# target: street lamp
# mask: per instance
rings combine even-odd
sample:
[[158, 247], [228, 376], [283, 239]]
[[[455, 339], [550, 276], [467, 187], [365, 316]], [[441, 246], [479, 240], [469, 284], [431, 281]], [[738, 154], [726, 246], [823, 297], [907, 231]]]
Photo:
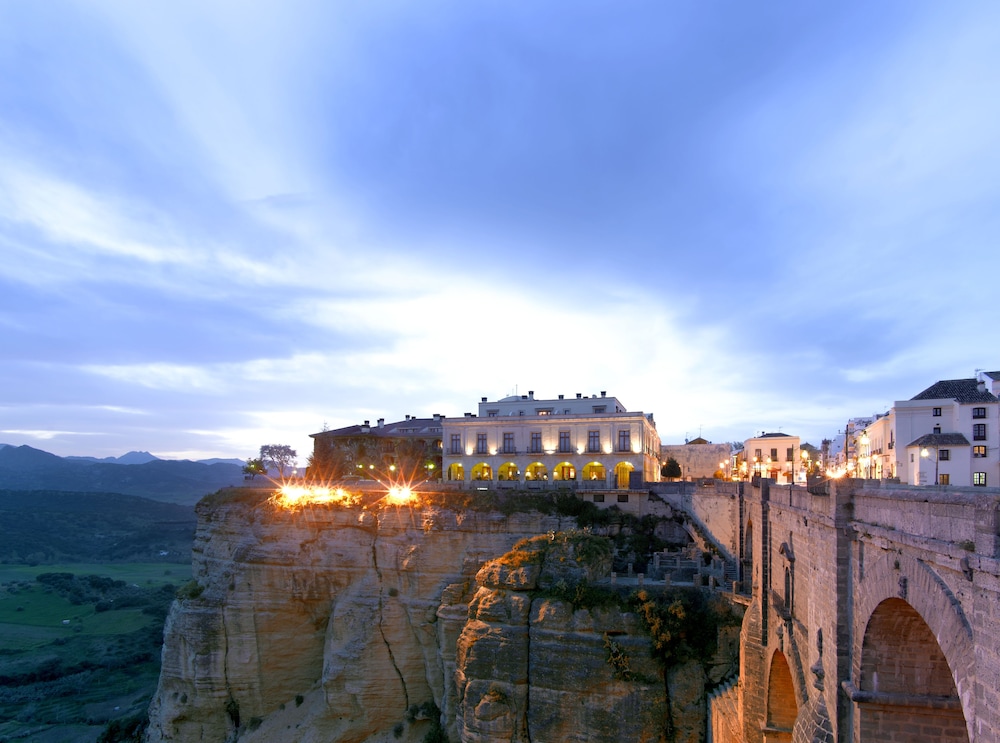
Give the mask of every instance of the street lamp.
[[[937, 485], [939, 480], [939, 475], [938, 471], [939, 465], [939, 458], [938, 447], [934, 445], [935, 457], [935, 473], [934, 484]], [[921, 449], [920, 454], [921, 458], [926, 459], [928, 458], [930, 454], [929, 450], [926, 446]]]

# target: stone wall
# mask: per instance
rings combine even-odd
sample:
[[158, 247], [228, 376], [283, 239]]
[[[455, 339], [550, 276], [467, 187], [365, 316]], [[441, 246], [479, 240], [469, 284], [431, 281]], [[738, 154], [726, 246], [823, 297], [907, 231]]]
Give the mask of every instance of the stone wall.
[[[817, 741], [891, 741], [958, 740], [988, 743], [1000, 742], [998, 610], [1000, 603], [1000, 518], [1000, 492], [980, 489], [943, 489], [888, 486], [866, 481], [830, 481], [811, 490], [762, 481], [760, 487], [745, 486], [739, 500], [745, 542], [740, 545], [750, 597], [742, 633], [739, 717], [747, 743], [789, 739], [797, 743]], [[713, 722], [713, 736], [731, 737], [728, 723]]]

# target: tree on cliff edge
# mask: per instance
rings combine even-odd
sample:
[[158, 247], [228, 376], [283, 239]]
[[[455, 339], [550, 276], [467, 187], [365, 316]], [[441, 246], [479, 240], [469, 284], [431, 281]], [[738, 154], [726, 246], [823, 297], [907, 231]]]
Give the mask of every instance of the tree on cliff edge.
[[283, 477], [286, 470], [292, 466], [297, 458], [297, 452], [287, 445], [273, 445], [262, 445], [260, 448], [260, 458], [269, 469], [272, 467], [278, 470], [279, 474]]

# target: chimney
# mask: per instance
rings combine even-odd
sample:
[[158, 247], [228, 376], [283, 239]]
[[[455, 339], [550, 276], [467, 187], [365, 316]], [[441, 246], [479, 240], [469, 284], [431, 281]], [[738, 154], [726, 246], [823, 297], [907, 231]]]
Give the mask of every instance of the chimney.
[[601, 393], [600, 393], [602, 398], [606, 397], [606, 391], [601, 391]]
[[365, 420], [361, 428], [361, 432], [364, 433], [369, 433], [370, 431], [370, 422], [369, 420]]
[[521, 398], [523, 400], [527, 400], [529, 399], [527, 395], [522, 395]]
[[436, 421], [440, 421], [442, 417], [443, 416], [439, 413], [434, 413], [433, 416], [433, 420]]
[[481, 402], [484, 403], [488, 402], [487, 401], [487, 396], [486, 398], [485, 396], [481, 398]]
[[582, 398], [582, 394], [580, 393], [576, 393], [576, 399], [580, 399]]
[[559, 400], [563, 400], [564, 399], [564, 395], [563, 394], [559, 394], [558, 397]]
[[979, 378], [977, 384], [977, 391], [982, 393], [986, 391], [986, 384], [984, 379]]
[[382, 428], [384, 425], [384, 418], [379, 418], [377, 421], [378, 428]]
[[529, 399], [534, 399], [534, 391], [529, 390], [528, 395]]

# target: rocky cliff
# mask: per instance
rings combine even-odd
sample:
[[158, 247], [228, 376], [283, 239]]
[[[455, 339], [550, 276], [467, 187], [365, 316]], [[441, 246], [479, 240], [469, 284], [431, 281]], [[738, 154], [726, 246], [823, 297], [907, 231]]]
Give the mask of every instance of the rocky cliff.
[[[594, 548], [595, 537], [581, 542], [571, 519], [534, 512], [509, 514], [448, 507], [445, 500], [417, 505], [309, 505], [288, 509], [266, 498], [231, 491], [201, 502], [194, 551], [194, 580], [167, 619], [160, 684], [150, 708], [149, 743], [208, 741], [332, 741], [359, 742], [442, 740], [477, 742], [658, 740], [672, 721], [682, 740], [699, 740], [704, 726], [704, 677], [701, 671], [674, 676], [668, 705], [662, 672], [650, 658], [650, 640], [636, 616], [610, 604], [584, 606], [573, 593], [609, 569], [610, 548]], [[688, 723], [684, 705], [695, 710]]]

